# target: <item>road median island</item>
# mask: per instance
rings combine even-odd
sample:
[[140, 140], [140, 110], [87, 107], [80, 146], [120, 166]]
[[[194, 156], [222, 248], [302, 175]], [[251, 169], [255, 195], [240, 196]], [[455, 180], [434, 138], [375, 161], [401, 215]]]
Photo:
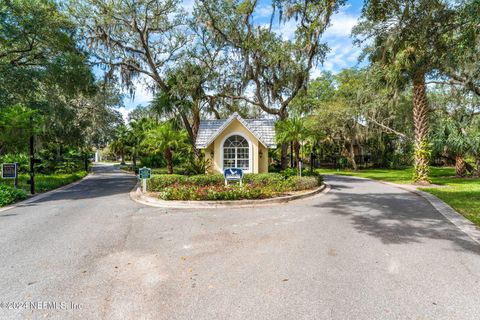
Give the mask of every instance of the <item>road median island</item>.
[[293, 192], [290, 194], [264, 199], [252, 199], [230, 200], [168, 200], [159, 199], [154, 193], [142, 193], [140, 182], [131, 192], [130, 197], [135, 201], [150, 206], [168, 208], [224, 208], [245, 207], [249, 207], [267, 205], [280, 204], [288, 202], [307, 198], [315, 196], [323, 192], [328, 192], [330, 189], [327, 184], [323, 184], [315, 189], [298, 192]]
[[163, 207], [177, 207], [181, 208], [212, 207], [252, 206], [266, 204], [282, 203], [311, 196], [324, 190], [323, 177], [313, 172], [309, 175], [301, 176], [276, 173], [246, 174], [241, 181], [233, 182], [226, 181], [222, 174], [185, 175], [165, 174], [154, 175], [148, 180], [146, 193], [138, 188], [133, 191], [132, 198], [145, 204]]

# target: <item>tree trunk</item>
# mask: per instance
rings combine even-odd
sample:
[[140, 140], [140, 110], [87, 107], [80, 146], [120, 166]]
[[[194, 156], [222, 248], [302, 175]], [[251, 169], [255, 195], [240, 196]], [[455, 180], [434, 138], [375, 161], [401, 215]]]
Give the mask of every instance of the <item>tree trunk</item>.
[[288, 164], [288, 156], [287, 158], [288, 150], [288, 144], [286, 143], [282, 143], [281, 146], [281, 167], [283, 170], [287, 168]]
[[193, 120], [191, 125], [190, 122], [187, 116], [183, 113], [181, 113], [182, 122], [183, 122], [187, 132], [194, 156], [196, 160], [200, 159], [201, 155], [201, 154], [200, 150], [196, 148], [196, 139], [198, 132], [200, 121], [200, 115], [194, 112]]
[[459, 177], [465, 177], [466, 173], [466, 164], [464, 158], [462, 154], [457, 154], [455, 160], [455, 164], [456, 176]]
[[480, 177], [480, 156], [477, 156], [476, 159], [476, 164], [477, 166], [476, 175], [479, 179]]
[[300, 143], [297, 141], [296, 140], [293, 144], [294, 151], [295, 155], [295, 160], [296, 166], [298, 166], [300, 159]]
[[164, 155], [166, 162], [167, 166], [167, 170], [168, 174], [173, 174], [173, 155], [172, 151], [168, 148], [164, 151]]
[[132, 155], [132, 168], [133, 172], [136, 172], [136, 151], [134, 148]]
[[290, 144], [290, 167], [293, 168], [295, 167], [294, 158], [294, 150], [293, 141], [291, 141]]
[[125, 165], [125, 158], [124, 151], [122, 148], [121, 155], [121, 163], [119, 164], [124, 165]]
[[349, 142], [349, 148], [350, 160], [352, 167], [354, 171], [357, 171], [357, 165], [355, 159], [355, 155], [353, 142]]
[[428, 133], [428, 125], [429, 109], [426, 91], [425, 76], [424, 72], [419, 72], [414, 76], [413, 83], [413, 113], [415, 132], [415, 150], [414, 163], [415, 169], [414, 178], [414, 182], [424, 184], [429, 183], [429, 158]]

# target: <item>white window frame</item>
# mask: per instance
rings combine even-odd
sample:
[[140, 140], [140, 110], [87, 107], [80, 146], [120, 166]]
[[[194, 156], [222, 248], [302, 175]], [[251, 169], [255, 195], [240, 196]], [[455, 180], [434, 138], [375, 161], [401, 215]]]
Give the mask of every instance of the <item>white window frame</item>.
[[227, 139], [233, 136], [237, 135], [242, 137], [246, 140], [248, 144], [249, 152], [248, 151], [249, 156], [248, 161], [249, 159], [249, 165], [248, 170], [244, 170], [245, 173], [253, 173], [252, 168], [254, 159], [253, 156], [252, 148], [252, 144], [250, 140], [245, 134], [238, 132], [233, 132], [226, 136], [222, 140], [220, 145], [221, 153], [221, 164], [222, 172], [225, 170], [224, 165], [224, 144]]

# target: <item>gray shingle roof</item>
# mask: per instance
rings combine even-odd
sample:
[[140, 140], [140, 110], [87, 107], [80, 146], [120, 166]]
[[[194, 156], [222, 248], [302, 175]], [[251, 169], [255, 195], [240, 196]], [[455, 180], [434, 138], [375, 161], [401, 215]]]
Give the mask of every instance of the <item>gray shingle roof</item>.
[[217, 136], [221, 134], [226, 127], [235, 119], [239, 121], [267, 148], [276, 148], [275, 133], [275, 120], [271, 119], [244, 119], [236, 112], [227, 119], [213, 120], [201, 120], [195, 146], [200, 149], [206, 148], [214, 141]]

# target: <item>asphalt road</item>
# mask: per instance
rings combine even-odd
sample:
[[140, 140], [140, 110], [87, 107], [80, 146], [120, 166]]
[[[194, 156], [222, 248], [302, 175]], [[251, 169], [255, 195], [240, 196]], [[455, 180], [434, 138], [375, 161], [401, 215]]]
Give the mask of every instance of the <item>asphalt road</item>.
[[437, 212], [422, 198], [402, 190], [375, 182], [344, 177], [328, 177], [332, 190], [324, 195], [287, 204], [265, 207], [236, 209], [168, 210], [143, 206], [130, 200], [128, 194], [136, 179], [107, 166], [96, 167], [96, 174], [73, 186], [16, 208], [0, 212], [0, 319], [299, 319], [480, 319], [480, 247]]

